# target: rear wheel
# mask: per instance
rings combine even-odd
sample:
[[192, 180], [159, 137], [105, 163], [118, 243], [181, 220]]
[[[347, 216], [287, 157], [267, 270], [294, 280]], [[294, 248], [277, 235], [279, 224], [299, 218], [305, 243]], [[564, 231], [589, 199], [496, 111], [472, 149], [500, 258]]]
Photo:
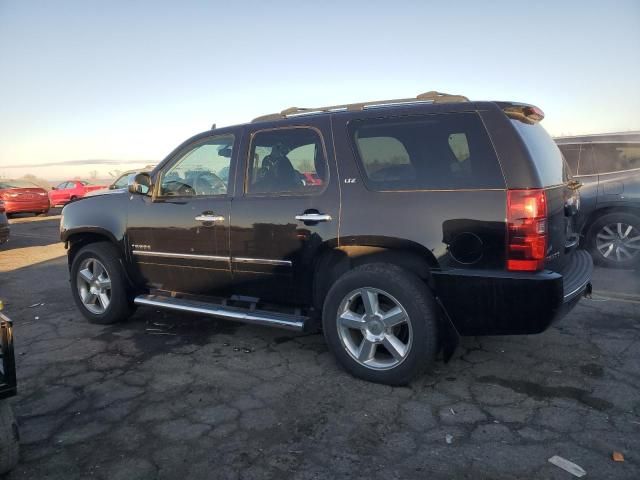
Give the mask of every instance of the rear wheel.
[[107, 242], [91, 243], [82, 248], [73, 259], [71, 270], [71, 282], [73, 297], [79, 309], [90, 322], [101, 324], [109, 324], [124, 320], [130, 316], [134, 310], [128, 298], [128, 286], [123, 268], [119, 260], [120, 256], [115, 246]]
[[590, 227], [587, 236], [587, 246], [596, 263], [604, 266], [618, 268], [631, 268], [640, 262], [640, 217], [626, 212], [614, 212], [599, 217]]
[[329, 347], [342, 366], [354, 376], [370, 381], [394, 385], [406, 384], [433, 363], [438, 348], [437, 311], [433, 297], [424, 282], [413, 274], [394, 265], [377, 263], [360, 266], [340, 277], [330, 290], [325, 301], [323, 311], [323, 331]]

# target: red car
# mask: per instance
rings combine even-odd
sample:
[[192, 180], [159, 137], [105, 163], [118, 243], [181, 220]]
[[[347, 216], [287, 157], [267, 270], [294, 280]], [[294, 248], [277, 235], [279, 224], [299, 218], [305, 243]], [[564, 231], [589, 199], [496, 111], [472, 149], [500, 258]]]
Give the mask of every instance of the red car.
[[60, 183], [49, 192], [49, 198], [52, 206], [63, 205], [85, 196], [87, 193], [92, 191], [106, 188], [106, 186], [89, 184], [87, 181], [72, 180]]
[[0, 198], [4, 203], [7, 216], [16, 213], [25, 213], [46, 214], [50, 208], [50, 202], [46, 190], [32, 183], [22, 180], [8, 180], [0, 179]]

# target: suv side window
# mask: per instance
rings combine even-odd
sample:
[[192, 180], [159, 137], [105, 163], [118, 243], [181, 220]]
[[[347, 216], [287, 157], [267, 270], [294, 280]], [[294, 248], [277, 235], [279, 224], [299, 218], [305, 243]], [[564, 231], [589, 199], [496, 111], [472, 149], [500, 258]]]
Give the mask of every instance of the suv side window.
[[558, 145], [566, 161], [570, 168], [572, 175], [578, 175], [578, 167], [580, 155], [580, 144], [569, 144], [565, 145]]
[[504, 188], [505, 184], [497, 158], [485, 129], [478, 115], [474, 113], [444, 114], [382, 118], [349, 122], [349, 128], [364, 175], [364, 181], [370, 189], [383, 191], [388, 190], [423, 190]]
[[628, 143], [594, 143], [592, 146], [596, 165], [599, 173], [617, 172], [631, 169], [640, 168], [640, 144]]
[[598, 169], [594, 159], [592, 144], [587, 143], [580, 145], [580, 155], [578, 171], [578, 175], [593, 175], [598, 173]]
[[255, 133], [252, 138], [248, 164], [247, 166], [246, 193], [251, 194], [285, 193], [308, 194], [317, 193], [323, 189], [327, 182], [327, 165], [322, 140], [317, 130], [307, 127], [294, 127], [260, 131]]
[[234, 140], [234, 136], [230, 134], [209, 138], [206, 142], [195, 146], [185, 153], [166, 170], [162, 173], [158, 196], [205, 196], [226, 195], [228, 186], [228, 178]]

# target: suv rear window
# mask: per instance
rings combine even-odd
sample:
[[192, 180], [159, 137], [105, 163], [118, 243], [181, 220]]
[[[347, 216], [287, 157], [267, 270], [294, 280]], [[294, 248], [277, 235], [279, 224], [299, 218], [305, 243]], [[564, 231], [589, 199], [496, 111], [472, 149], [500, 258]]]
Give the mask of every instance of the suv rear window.
[[599, 173], [617, 172], [632, 169], [640, 168], [640, 143], [593, 143], [592, 146], [595, 157], [595, 162]]
[[558, 147], [551, 137], [541, 125], [537, 123], [533, 124], [528, 124], [516, 119], [512, 119], [511, 121], [523, 140], [532, 159], [535, 164], [543, 187], [563, 184], [567, 179], [570, 174], [567, 170], [563, 155]]
[[427, 190], [504, 188], [505, 184], [496, 155], [480, 118], [474, 112], [383, 118], [351, 121], [349, 128], [364, 176], [365, 183], [370, 189], [382, 191], [397, 190]]

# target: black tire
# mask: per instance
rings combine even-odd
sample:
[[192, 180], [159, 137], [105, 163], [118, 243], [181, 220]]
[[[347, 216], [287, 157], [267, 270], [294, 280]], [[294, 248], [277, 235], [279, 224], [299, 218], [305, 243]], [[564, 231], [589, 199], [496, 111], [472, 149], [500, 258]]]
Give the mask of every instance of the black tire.
[[[621, 225], [631, 226], [633, 229], [629, 237], [634, 237], [640, 234], [640, 217], [634, 214], [623, 212], [611, 212], [603, 215], [599, 217], [592, 223], [587, 232], [586, 239], [586, 247], [591, 254], [596, 264], [603, 266], [613, 268], [632, 268], [640, 263], [640, 250], [627, 247], [625, 250], [633, 253], [632, 258], [625, 258], [621, 251], [621, 258], [617, 258], [616, 251], [612, 250], [606, 258], [598, 248], [598, 235], [605, 232], [602, 230], [606, 227]], [[636, 241], [632, 245], [640, 247], [640, 242]], [[608, 229], [612, 231], [617, 235], [617, 229]]]
[[[346, 273], [336, 281], [328, 293], [323, 306], [323, 332], [329, 348], [343, 368], [356, 377], [369, 381], [391, 385], [405, 385], [433, 364], [438, 350], [438, 310], [433, 296], [424, 282], [413, 274], [392, 264], [373, 263], [360, 266]], [[406, 312], [413, 337], [407, 348], [405, 357], [399, 364], [385, 369], [372, 368], [355, 359], [341, 338], [338, 325], [338, 310], [344, 302], [353, 297], [353, 292], [363, 288], [369, 288], [383, 292], [382, 298], [388, 298], [384, 294], [392, 296]], [[374, 355], [379, 353], [377, 346]]]
[[0, 400], [0, 475], [7, 473], [17, 465], [19, 457], [19, 432], [16, 420], [9, 402], [6, 400]]
[[[74, 300], [81, 312], [91, 323], [104, 324], [110, 324], [126, 320], [135, 310], [129, 298], [129, 286], [120, 259], [120, 253], [113, 244], [106, 242], [97, 242], [82, 247], [74, 257], [71, 268], [71, 287]], [[104, 311], [99, 313], [90, 311], [81, 297], [78, 285], [79, 272], [85, 261], [89, 262], [93, 259], [97, 260], [105, 269], [110, 280], [110, 301]]]
[[49, 212], [49, 210], [44, 210], [46, 211], [42, 211], [37, 214], [39, 216], [47, 216]]

